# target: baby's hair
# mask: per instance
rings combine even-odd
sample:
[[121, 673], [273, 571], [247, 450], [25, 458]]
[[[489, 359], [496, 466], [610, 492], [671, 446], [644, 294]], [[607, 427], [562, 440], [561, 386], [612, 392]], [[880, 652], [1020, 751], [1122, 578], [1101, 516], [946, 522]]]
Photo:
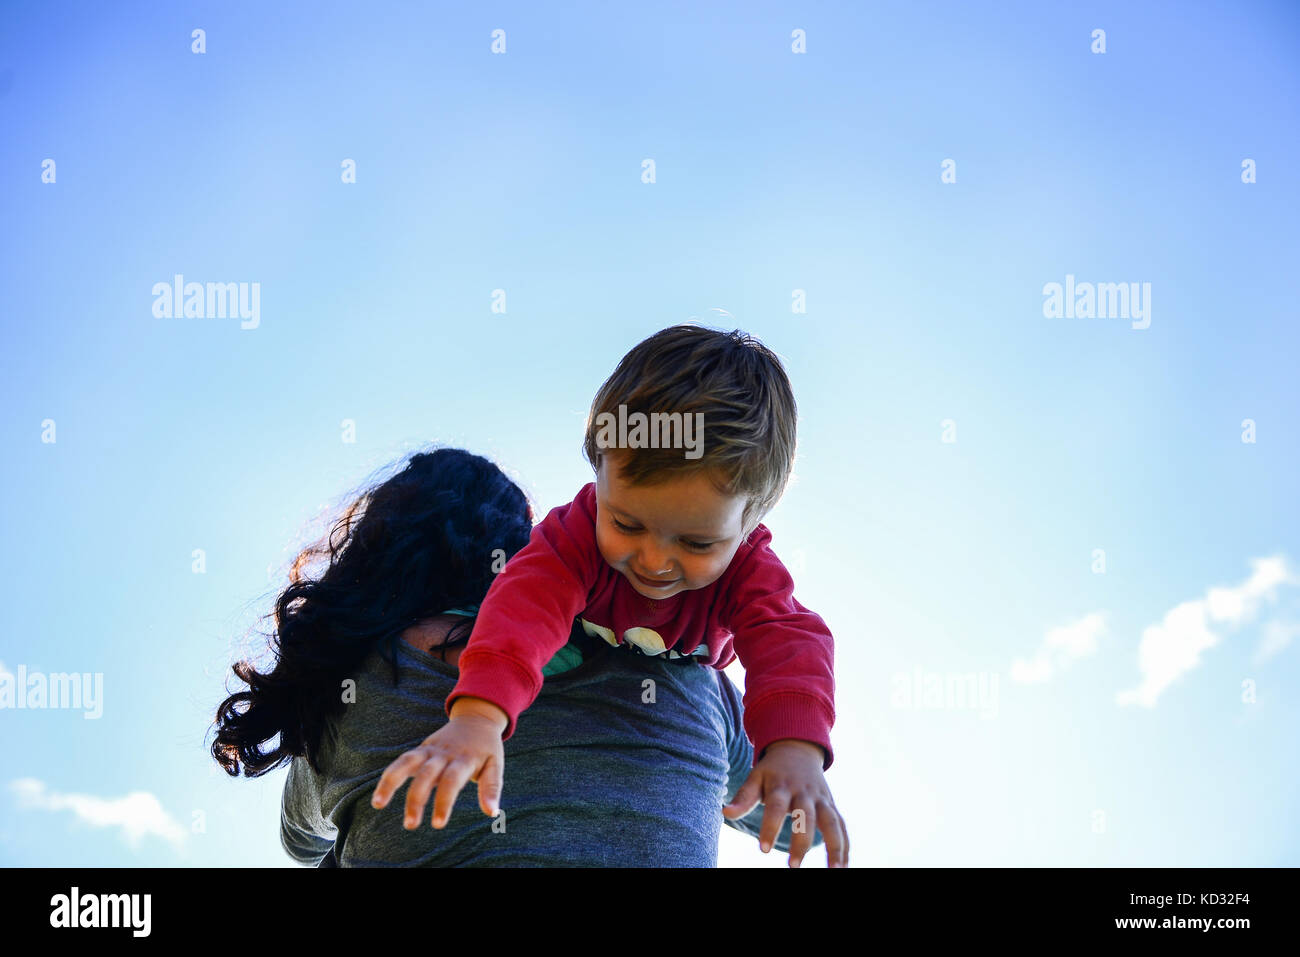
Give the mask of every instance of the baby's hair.
[[[743, 532], [748, 536], [781, 497], [789, 478], [795, 456], [797, 409], [790, 383], [779, 358], [758, 340], [739, 330], [726, 332], [695, 325], [675, 325], [650, 336], [627, 353], [596, 394], [587, 419], [584, 452], [593, 469], [599, 470], [601, 455], [616, 450], [622, 479], [632, 485], [650, 485], [675, 477], [705, 471], [721, 493], [748, 497], [742, 517]], [[620, 404], [631, 414], [703, 414], [703, 450], [698, 458], [688, 458], [681, 448], [652, 448], [602, 449], [597, 443], [597, 419], [604, 414], [618, 416]]]

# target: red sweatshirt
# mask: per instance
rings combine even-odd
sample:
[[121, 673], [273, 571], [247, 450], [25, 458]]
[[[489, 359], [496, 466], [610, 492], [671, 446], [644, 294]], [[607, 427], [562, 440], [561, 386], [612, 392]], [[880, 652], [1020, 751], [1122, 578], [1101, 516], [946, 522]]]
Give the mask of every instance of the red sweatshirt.
[[738, 657], [745, 669], [744, 724], [758, 762], [768, 744], [787, 737], [813, 742], [825, 749], [824, 771], [833, 763], [829, 732], [834, 722], [833, 639], [824, 621], [793, 598], [793, 578], [769, 548], [771, 532], [761, 523], [738, 549], [724, 574], [709, 587], [684, 591], [660, 601], [643, 597], [601, 557], [597, 544], [595, 484], [588, 483], [569, 504], [554, 508], [533, 530], [529, 543], [512, 557], [494, 581], [480, 607], [470, 640], [459, 658], [459, 679], [444, 703], [448, 714], [456, 697], [482, 697], [503, 709], [509, 718], [502, 740], [513, 735], [519, 715], [536, 699], [543, 682], [542, 668], [567, 642], [575, 617], [621, 644], [629, 640], [641, 647], [672, 649], [685, 656], [704, 644], [708, 651], [701, 662], [721, 670]]

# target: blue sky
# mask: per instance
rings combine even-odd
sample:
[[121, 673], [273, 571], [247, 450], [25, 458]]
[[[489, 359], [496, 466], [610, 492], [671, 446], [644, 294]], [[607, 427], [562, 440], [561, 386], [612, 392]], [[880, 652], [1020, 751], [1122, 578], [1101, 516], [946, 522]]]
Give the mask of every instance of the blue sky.
[[[6, 5], [0, 16], [0, 275], [8, 302], [0, 361], [0, 437], [5, 449], [0, 660], [7, 674], [102, 673], [102, 712], [0, 708], [0, 864], [290, 866], [277, 841], [281, 774], [228, 781], [203, 747], [231, 663], [323, 514], [385, 465], [429, 443], [468, 447], [507, 467], [543, 511], [568, 500], [591, 475], [579, 449], [589, 399], [627, 349], [661, 327], [692, 319], [754, 333], [785, 359], [802, 413], [795, 481], [766, 521], [808, 604], [836, 633], [838, 710], [830, 784], [851, 831], [853, 865], [1259, 866], [1300, 863], [1300, 785], [1293, 756], [1300, 719], [1300, 550], [1296, 271], [1300, 9], [1291, 3], [891, 4], [444, 4], [236, 3]], [[155, 316], [153, 286], [173, 278], [259, 285], [257, 320]], [[1149, 327], [1121, 318], [1048, 318], [1044, 286], [1074, 282], [1149, 284]], [[785, 866], [726, 829], [721, 864]]]

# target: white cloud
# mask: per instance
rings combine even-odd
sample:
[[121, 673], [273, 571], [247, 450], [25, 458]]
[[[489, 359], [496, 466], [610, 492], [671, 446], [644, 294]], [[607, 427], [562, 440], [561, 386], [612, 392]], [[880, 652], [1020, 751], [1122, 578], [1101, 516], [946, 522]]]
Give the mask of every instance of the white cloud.
[[1116, 699], [1118, 705], [1138, 704], [1149, 708], [1154, 706], [1160, 694], [1183, 674], [1199, 664], [1201, 653], [1219, 644], [1220, 636], [1211, 626], [1220, 624], [1234, 627], [1253, 619], [1263, 599], [1273, 600], [1279, 584], [1297, 584], [1297, 579], [1288, 573], [1285, 560], [1281, 555], [1268, 558], [1250, 560], [1254, 571], [1246, 581], [1236, 587], [1214, 587], [1202, 598], [1181, 603], [1167, 612], [1161, 622], [1145, 627], [1138, 649], [1138, 664], [1143, 678], [1139, 686], [1118, 693]]
[[1094, 654], [1098, 646], [1098, 638], [1106, 632], [1105, 616], [1103, 612], [1093, 612], [1071, 624], [1057, 627], [1048, 631], [1039, 649], [1031, 660], [1017, 659], [1013, 661], [1010, 671], [1010, 680], [1022, 683], [1040, 683], [1067, 669], [1074, 660]]
[[156, 797], [149, 792], [137, 791], [118, 798], [108, 799], [90, 795], [49, 791], [43, 782], [32, 778], [23, 778], [11, 782], [10, 787], [22, 808], [52, 811], [70, 810], [77, 819], [96, 827], [119, 827], [129, 845], [134, 849], [144, 835], [156, 835], [179, 849], [185, 842], [187, 833], [164, 809]]

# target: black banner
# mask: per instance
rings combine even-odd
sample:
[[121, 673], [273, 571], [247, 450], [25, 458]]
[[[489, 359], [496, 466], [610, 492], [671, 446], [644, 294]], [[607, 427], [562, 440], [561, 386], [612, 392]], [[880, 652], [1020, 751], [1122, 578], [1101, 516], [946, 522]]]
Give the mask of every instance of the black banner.
[[395, 870], [231, 869], [52, 869], [8, 870], [10, 889], [0, 906], [6, 932], [133, 941], [195, 942], [197, 935], [237, 935], [244, 940], [266, 929], [287, 932], [294, 945], [387, 940], [427, 934], [436, 947], [444, 928], [550, 928], [552, 934], [568, 923], [580, 934], [591, 931], [589, 908], [605, 901], [626, 916], [633, 901], [646, 921], [667, 921], [681, 912], [684, 899], [696, 900], [692, 923], [752, 928], [755, 918], [819, 935], [825, 923], [866, 943], [881, 934], [930, 946], [936, 941], [1071, 941], [1102, 938], [1183, 944], [1203, 940], [1228, 947], [1293, 936], [1296, 869], [903, 869], [675, 871], [671, 876], [632, 871], [570, 871], [560, 877], [523, 870], [500, 871], [466, 870], [434, 876]]

